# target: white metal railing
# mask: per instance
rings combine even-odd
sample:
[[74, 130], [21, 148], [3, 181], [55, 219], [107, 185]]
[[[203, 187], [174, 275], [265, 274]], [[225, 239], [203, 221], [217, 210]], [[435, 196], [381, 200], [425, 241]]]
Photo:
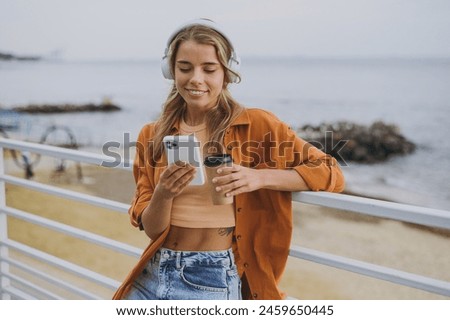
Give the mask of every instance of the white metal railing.
[[[126, 214], [129, 205], [52, 186], [7, 175], [4, 171], [4, 149], [20, 150], [58, 158], [102, 166], [111, 163], [111, 158], [101, 155], [26, 142], [0, 138], [0, 295], [2, 299], [16, 298], [21, 299], [65, 299], [56, 293], [52, 292], [30, 280], [34, 278], [57, 286], [85, 299], [100, 299], [97, 293], [88, 291], [54, 275], [33, 268], [13, 257], [9, 251], [21, 252], [21, 254], [68, 272], [79, 277], [113, 290], [119, 286], [118, 281], [13, 240], [8, 237], [7, 226], [9, 216], [48, 228], [104, 247], [133, 257], [138, 258], [142, 250], [124, 243], [13, 208], [6, 205], [5, 184], [12, 184], [69, 199], [105, 208]], [[293, 201], [351, 211], [361, 214], [391, 219], [439, 228], [450, 229], [450, 212], [346, 195], [323, 192], [302, 192], [294, 194]], [[323, 252], [292, 245], [290, 252], [291, 257], [303, 259], [403, 285], [424, 290], [446, 296], [450, 296], [450, 283], [426, 277]], [[13, 272], [13, 268], [27, 274], [26, 278]], [[130, 170], [130, 164], [121, 163], [121, 168]]]

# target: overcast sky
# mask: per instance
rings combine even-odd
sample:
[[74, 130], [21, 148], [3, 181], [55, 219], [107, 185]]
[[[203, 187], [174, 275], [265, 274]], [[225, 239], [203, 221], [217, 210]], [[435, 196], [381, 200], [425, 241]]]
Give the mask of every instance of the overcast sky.
[[221, 1], [207, 0], [180, 0], [176, 1], [124, 0], [0, 0], [0, 52], [46, 55], [54, 51], [60, 51], [65, 59], [158, 59], [163, 52], [168, 35], [182, 22], [199, 17], [208, 17], [218, 22], [226, 29], [241, 55], [273, 56], [299, 55], [317, 57], [343, 56], [348, 57], [398, 56], [415, 57], [450, 57], [450, 0], [225, 0]]

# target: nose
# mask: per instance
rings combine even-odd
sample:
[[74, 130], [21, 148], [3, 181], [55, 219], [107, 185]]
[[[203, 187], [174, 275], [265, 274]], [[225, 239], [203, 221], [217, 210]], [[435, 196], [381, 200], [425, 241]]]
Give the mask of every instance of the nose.
[[199, 84], [203, 83], [204, 79], [204, 73], [202, 69], [198, 68], [194, 68], [190, 81], [191, 83], [195, 84]]

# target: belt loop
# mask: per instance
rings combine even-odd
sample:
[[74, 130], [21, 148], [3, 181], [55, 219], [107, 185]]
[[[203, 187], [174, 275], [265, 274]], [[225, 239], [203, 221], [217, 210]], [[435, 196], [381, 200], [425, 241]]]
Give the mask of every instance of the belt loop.
[[234, 255], [231, 248], [227, 250], [228, 255], [230, 260], [230, 267], [232, 267], [235, 263], [234, 259]]
[[158, 254], [160, 257], [161, 253], [161, 249], [158, 249], [153, 256], [151, 260], [152, 265], [154, 262], [155, 264]]
[[182, 252], [181, 251], [177, 251], [176, 254], [176, 268], [179, 269], [181, 268], [181, 256]]

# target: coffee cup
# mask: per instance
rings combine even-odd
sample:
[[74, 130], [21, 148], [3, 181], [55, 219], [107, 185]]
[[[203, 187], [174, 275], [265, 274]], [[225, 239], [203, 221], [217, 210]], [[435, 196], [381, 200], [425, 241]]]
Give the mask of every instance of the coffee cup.
[[212, 183], [213, 178], [221, 175], [216, 171], [220, 168], [225, 167], [231, 167], [233, 163], [231, 155], [225, 154], [212, 154], [214, 155], [207, 156], [204, 161], [204, 164], [207, 177], [209, 183], [212, 200], [214, 205], [220, 205], [229, 204], [233, 203], [233, 197], [226, 197], [225, 193], [216, 191], [216, 185]]

